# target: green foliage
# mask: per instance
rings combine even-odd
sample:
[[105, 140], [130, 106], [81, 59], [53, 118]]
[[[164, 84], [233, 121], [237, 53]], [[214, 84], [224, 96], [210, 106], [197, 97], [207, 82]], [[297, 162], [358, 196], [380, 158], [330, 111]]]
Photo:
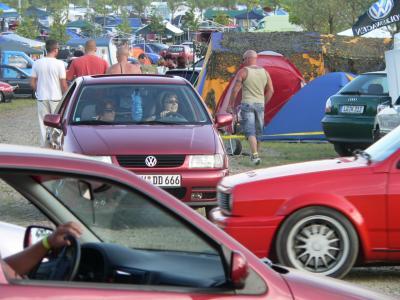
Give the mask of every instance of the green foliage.
[[129, 23], [128, 16], [128, 14], [125, 10], [122, 15], [122, 22], [121, 24], [117, 26], [118, 31], [119, 31], [125, 34], [130, 34], [132, 33], [132, 29]]
[[143, 16], [144, 14], [145, 8], [149, 6], [151, 1], [152, 0], [135, 0], [131, 1], [131, 3], [134, 7], [136, 11], [139, 16]]
[[214, 21], [222, 25], [228, 25], [230, 22], [229, 16], [226, 14], [222, 12], [218, 12], [218, 13], [215, 18]]
[[197, 30], [199, 26], [199, 22], [194, 13], [194, 9], [192, 8], [188, 11], [187, 11], [183, 19], [183, 28], [187, 29], [187, 27], [190, 31], [194, 31]]
[[66, 32], [66, 25], [64, 19], [63, 21], [64, 17], [61, 14], [59, 10], [58, 12], [54, 13], [53, 12], [53, 17], [54, 21], [51, 27], [50, 28], [49, 38], [52, 39], [57, 40], [60, 45], [64, 45], [69, 40], [69, 36]]
[[167, 4], [169, 9], [171, 12], [171, 21], [174, 17], [174, 15], [179, 6], [184, 2], [181, 1], [171, 0], [167, 0]]
[[165, 32], [165, 27], [163, 23], [161, 22], [163, 21], [162, 17], [155, 14], [153, 14], [152, 16], [151, 14], [149, 28], [152, 33], [163, 35]]
[[27, 38], [34, 39], [40, 34], [38, 26], [38, 23], [36, 19], [28, 17], [25, 17], [17, 28], [17, 34]]

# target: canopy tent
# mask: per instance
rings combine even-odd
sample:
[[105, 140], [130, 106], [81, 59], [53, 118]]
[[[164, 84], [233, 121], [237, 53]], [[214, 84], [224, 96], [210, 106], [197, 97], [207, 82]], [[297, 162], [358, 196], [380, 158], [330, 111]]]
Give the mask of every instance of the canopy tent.
[[9, 6], [3, 3], [0, 3], [0, 12], [1, 10], [0, 18], [18, 18], [19, 16], [16, 9], [12, 8]]
[[66, 27], [69, 28], [73, 27], [76, 28], [83, 28], [92, 27], [93, 25], [89, 22], [85, 20], [79, 20], [75, 21], [67, 23]]
[[[390, 38], [392, 37], [390, 32], [387, 29], [383, 28], [378, 28], [374, 30], [369, 32], [368, 33], [361, 36], [361, 37], [370, 38]], [[351, 28], [344, 31], [338, 33], [338, 35], [345, 36], [350, 36], [350, 37], [354, 36], [353, 33], [353, 32]]]
[[43, 54], [43, 50], [35, 49], [28, 46], [20, 42], [15, 41], [6, 39], [4, 36], [0, 36], [0, 49], [3, 51], [20, 51], [24, 52], [29, 55], [34, 54]]
[[31, 6], [25, 10], [25, 16], [31, 17], [35, 17], [40, 19], [49, 17], [50, 15], [51, 14], [41, 9]]
[[33, 48], [44, 48], [45, 44], [43, 42], [30, 39], [23, 37], [17, 34], [6, 34], [8, 35], [3, 35], [4, 39], [10, 40], [11, 41], [15, 41], [26, 45]]
[[254, 20], [261, 20], [264, 16], [263, 14], [258, 12], [254, 10], [250, 10], [252, 11], [245, 11], [240, 14], [236, 15], [234, 18], [238, 20], [247, 20], [245, 19]]
[[[84, 46], [87, 41], [91, 39], [92, 38], [86, 38], [78, 37], [80, 38], [75, 38], [71, 39], [67, 42], [67, 46], [69, 46], [72, 48], [77, 48], [81, 46]], [[100, 37], [102, 38], [97, 38], [95, 39], [97, 47], [98, 46], [109, 46], [110, 42], [110, 38], [106, 37]]]
[[335, 94], [345, 85], [354, 78], [353, 74], [341, 72], [333, 72], [319, 77], [309, 83], [294, 95], [279, 111], [268, 125], [264, 127], [263, 140], [326, 140], [322, 128], [321, 121], [324, 115], [326, 100], [331, 96]]
[[290, 23], [289, 19], [289, 15], [269, 15], [260, 20], [255, 31], [256, 32], [273, 32], [294, 31], [303, 31], [303, 27]]
[[[175, 36], [180, 36], [184, 34], [184, 32], [180, 29], [169, 22], [164, 22], [164, 24], [163, 24], [165, 27], [166, 33]], [[156, 32], [152, 32], [150, 25], [147, 25], [139, 29], [134, 33], [138, 34], [143, 34], [154, 33]]]
[[70, 29], [68, 29], [67, 27], [66, 32], [71, 39], [78, 39], [82, 38], [81, 36], [74, 31]]

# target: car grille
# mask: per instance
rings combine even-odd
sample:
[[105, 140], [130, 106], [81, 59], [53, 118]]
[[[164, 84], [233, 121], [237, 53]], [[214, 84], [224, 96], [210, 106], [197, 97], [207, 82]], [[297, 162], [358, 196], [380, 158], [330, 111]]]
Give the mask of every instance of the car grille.
[[183, 199], [185, 197], [186, 193], [186, 188], [182, 187], [178, 187], [180, 188], [165, 188], [164, 190], [172, 195], [178, 199]]
[[220, 208], [226, 211], [230, 212], [231, 210], [230, 204], [231, 194], [225, 193], [218, 191], [217, 194], [217, 201]]
[[118, 162], [120, 166], [126, 167], [130, 167], [151, 168], [146, 165], [145, 161], [146, 157], [150, 156], [154, 156], [157, 160], [157, 162], [154, 168], [178, 167], [182, 165], [185, 159], [185, 155], [117, 155], [116, 157]]

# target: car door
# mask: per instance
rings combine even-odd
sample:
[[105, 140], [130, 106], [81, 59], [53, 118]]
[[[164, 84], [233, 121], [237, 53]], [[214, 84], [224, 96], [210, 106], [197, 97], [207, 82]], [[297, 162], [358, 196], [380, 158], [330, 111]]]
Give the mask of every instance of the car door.
[[398, 151], [394, 154], [395, 156], [392, 162], [391, 169], [389, 174], [388, 185], [387, 202], [388, 226], [387, 231], [389, 243], [388, 248], [388, 255], [391, 259], [396, 260], [400, 260], [400, 220], [399, 216], [400, 208], [400, 151]]

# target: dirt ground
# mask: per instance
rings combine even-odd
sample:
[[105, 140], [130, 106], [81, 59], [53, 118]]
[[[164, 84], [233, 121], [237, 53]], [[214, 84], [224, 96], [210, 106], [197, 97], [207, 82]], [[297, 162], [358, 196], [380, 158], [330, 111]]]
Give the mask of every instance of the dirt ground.
[[[16, 110], [1, 112], [0, 117], [0, 143], [4, 143], [35, 146], [39, 146], [39, 127], [37, 119], [36, 105], [33, 105]], [[376, 290], [399, 299], [400, 299], [400, 266], [388, 267], [354, 268], [345, 279], [346, 281], [356, 283], [371, 289]], [[17, 200], [11, 191], [6, 190], [0, 184], [0, 199], [5, 197]], [[234, 168], [230, 173], [235, 173], [247, 170], [248, 167], [240, 167], [232, 161]], [[2, 220], [8, 221], [12, 221], [12, 216], [6, 216], [2, 215]], [[234, 157], [232, 160], [243, 159], [240, 157]], [[13, 204], [18, 206], [18, 200]]]

